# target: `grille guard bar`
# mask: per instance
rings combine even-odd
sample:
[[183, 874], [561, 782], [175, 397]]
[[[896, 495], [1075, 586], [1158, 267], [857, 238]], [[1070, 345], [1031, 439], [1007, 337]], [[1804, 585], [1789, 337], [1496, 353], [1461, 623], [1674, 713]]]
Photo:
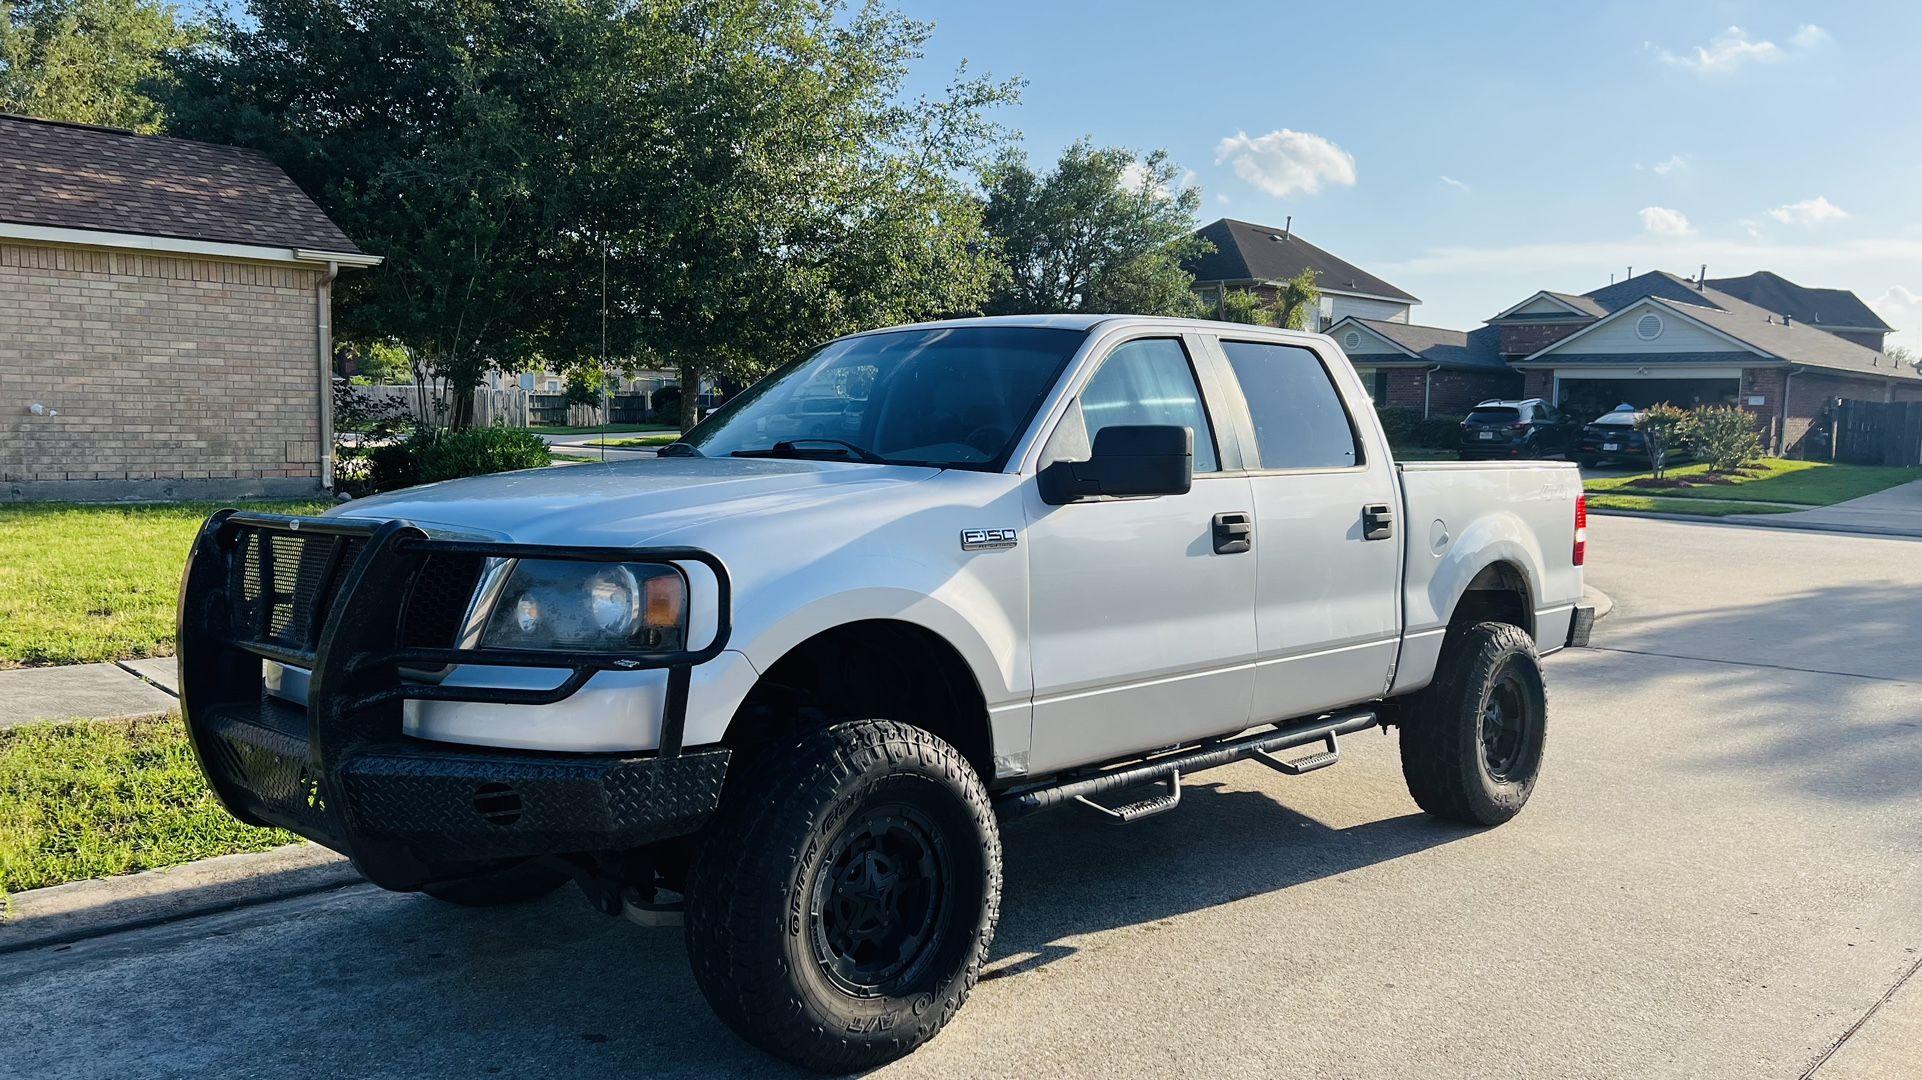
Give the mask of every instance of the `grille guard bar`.
[[[668, 670], [658, 757], [674, 757], [682, 751], [692, 667], [716, 658], [726, 648], [731, 631], [732, 583], [724, 562], [708, 551], [690, 547], [598, 547], [434, 539], [412, 522], [286, 516], [227, 509], [210, 516], [195, 541], [182, 586], [178, 627], [183, 706], [191, 717], [196, 697], [233, 698], [238, 690], [259, 687], [259, 657], [310, 668], [309, 733], [315, 762], [323, 771], [356, 745], [400, 738], [400, 702], [408, 699], [522, 705], [550, 705], [571, 696], [599, 671]], [[716, 581], [714, 633], [706, 645], [692, 650], [616, 652], [406, 646], [401, 640], [401, 615], [425, 560], [432, 555], [706, 566]], [[262, 639], [271, 635], [238, 627], [234, 620], [233, 571], [244, 530], [358, 540], [358, 550], [351, 559], [341, 557], [345, 544], [336, 544], [315, 592], [333, 598], [325, 611], [316, 612], [305, 649]], [[446, 685], [406, 680], [401, 667], [434, 668], [452, 665], [557, 669], [567, 676], [553, 689]]]

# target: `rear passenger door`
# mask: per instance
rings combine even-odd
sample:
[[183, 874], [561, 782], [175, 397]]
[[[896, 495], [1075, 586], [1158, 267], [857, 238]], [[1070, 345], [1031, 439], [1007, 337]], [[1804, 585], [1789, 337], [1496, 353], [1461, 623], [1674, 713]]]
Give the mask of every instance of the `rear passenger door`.
[[1257, 656], [1251, 722], [1273, 721], [1378, 697], [1384, 694], [1399, 647], [1402, 534], [1408, 523], [1383, 517], [1398, 510], [1397, 481], [1390, 461], [1373, 459], [1347, 404], [1364, 398], [1341, 393], [1329, 364], [1317, 352], [1300, 345], [1223, 337], [1214, 342], [1230, 374], [1228, 390], [1246, 402], [1241, 443], [1250, 477], [1255, 510]]

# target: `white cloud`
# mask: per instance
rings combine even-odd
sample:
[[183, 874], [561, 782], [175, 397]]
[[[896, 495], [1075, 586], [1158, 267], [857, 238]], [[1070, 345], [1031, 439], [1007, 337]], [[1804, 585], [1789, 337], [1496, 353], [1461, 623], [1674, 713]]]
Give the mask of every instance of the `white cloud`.
[[1825, 48], [1833, 43], [1833, 38], [1825, 29], [1813, 24], [1802, 24], [1789, 36], [1787, 49], [1769, 40], [1751, 38], [1740, 26], [1731, 26], [1717, 35], [1706, 45], [1695, 46], [1679, 54], [1650, 42], [1645, 44], [1662, 62], [1706, 76], [1728, 75], [1750, 64], [1767, 64], [1777, 62], [1794, 53], [1805, 53]]
[[1849, 214], [1822, 196], [1776, 207], [1767, 211], [1769, 216], [1785, 224], [1810, 225], [1847, 218]]
[[1660, 236], [1685, 236], [1691, 234], [1693, 230], [1684, 214], [1677, 210], [1662, 207], [1650, 206], [1639, 211], [1639, 216], [1645, 230], [1649, 233]]
[[1738, 220], [1737, 224], [1744, 229], [1746, 235], [1752, 239], [1761, 239], [1764, 235], [1760, 228], [1760, 223], [1753, 219], [1744, 218]]
[[1464, 182], [1444, 174], [1439, 177], [1442, 183], [1458, 190], [1464, 193], [1470, 192], [1470, 186]]
[[[1118, 181], [1120, 187], [1132, 192], [1140, 192], [1153, 178], [1147, 165], [1140, 161], [1130, 161], [1123, 169]], [[1175, 181], [1172, 188], [1165, 184], [1156, 184], [1154, 193], [1162, 198], [1171, 198], [1173, 194], [1191, 186], [1197, 181], [1197, 175], [1193, 169], [1184, 169]]]
[[1215, 196], [1215, 200], [1219, 205], [1226, 206], [1230, 205], [1231, 200], [1227, 194], [1218, 192]]
[[1797, 48], [1806, 50], [1819, 48], [1832, 43], [1833, 39], [1829, 33], [1818, 25], [1804, 24], [1797, 29], [1790, 39], [1791, 45]]
[[1235, 175], [1271, 195], [1281, 198], [1296, 193], [1314, 194], [1325, 185], [1352, 186], [1356, 183], [1355, 158], [1331, 141], [1319, 135], [1282, 128], [1258, 137], [1250, 137], [1244, 132], [1222, 139], [1216, 147], [1216, 162], [1232, 161]]
[[1678, 153], [1665, 160], [1650, 166], [1651, 171], [1660, 176], [1665, 176], [1686, 171], [1689, 166], [1689, 159], [1687, 155]]
[[1892, 325], [1900, 325], [1914, 321], [1915, 317], [1922, 314], [1922, 293], [1899, 285], [1893, 285], [1878, 297], [1868, 300], [1867, 304]]

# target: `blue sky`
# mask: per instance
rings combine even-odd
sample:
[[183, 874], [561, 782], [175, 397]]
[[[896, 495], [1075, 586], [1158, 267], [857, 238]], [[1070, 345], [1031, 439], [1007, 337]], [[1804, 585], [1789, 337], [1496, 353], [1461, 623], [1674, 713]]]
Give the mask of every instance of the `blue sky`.
[[1075, 4], [1032, 0], [900, 0], [905, 13], [937, 24], [915, 83], [933, 90], [964, 57], [974, 70], [1027, 79], [1022, 103], [1004, 114], [1039, 163], [1079, 136], [1139, 150], [1165, 147], [1203, 189], [1202, 215], [1280, 224], [1290, 214], [1301, 236], [1422, 297], [1414, 321], [1467, 329], [1540, 288], [1585, 292], [1634, 267], [1722, 277], [1768, 268], [1807, 285], [1852, 288], [1899, 330], [1890, 344], [1922, 346], [1922, 3], [1345, 3], [1207, 6], [1120, 0]]

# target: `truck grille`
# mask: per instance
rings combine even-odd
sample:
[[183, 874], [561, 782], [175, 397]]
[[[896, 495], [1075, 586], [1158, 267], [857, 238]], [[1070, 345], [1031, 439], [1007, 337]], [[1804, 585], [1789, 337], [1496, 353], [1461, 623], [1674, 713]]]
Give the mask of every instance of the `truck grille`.
[[[233, 603], [232, 621], [238, 635], [292, 652], [312, 654], [350, 568], [366, 541], [363, 537], [249, 528], [241, 530], [229, 594]], [[466, 608], [484, 567], [483, 558], [455, 555], [428, 556], [405, 599], [402, 641], [407, 646], [450, 647], [455, 643]]]

